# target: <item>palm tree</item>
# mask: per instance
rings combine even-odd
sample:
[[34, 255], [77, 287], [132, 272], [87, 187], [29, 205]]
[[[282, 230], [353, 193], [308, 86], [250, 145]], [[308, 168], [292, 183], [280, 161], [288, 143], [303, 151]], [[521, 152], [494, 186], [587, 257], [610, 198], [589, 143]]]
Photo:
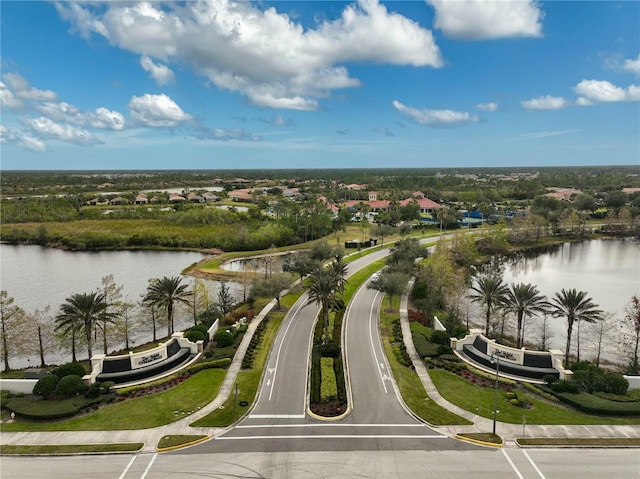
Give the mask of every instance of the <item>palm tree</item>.
[[501, 303], [507, 290], [507, 288], [503, 282], [501, 277], [495, 274], [491, 274], [480, 277], [476, 280], [476, 284], [471, 288], [474, 292], [468, 296], [473, 302], [477, 302], [485, 305], [486, 309], [486, 318], [485, 335], [488, 337], [491, 314]]
[[309, 299], [307, 304], [313, 303], [321, 305], [323, 318], [323, 337], [325, 342], [328, 341], [329, 312], [331, 308], [338, 306], [339, 302], [337, 294], [344, 291], [346, 271], [346, 265], [341, 258], [336, 258], [332, 264], [327, 268], [319, 267], [310, 275], [310, 284], [308, 292]]
[[144, 301], [155, 306], [166, 308], [168, 325], [168, 337], [174, 332], [174, 307], [176, 303], [189, 304], [189, 298], [193, 293], [187, 289], [187, 284], [181, 284], [181, 277], [164, 277], [160, 279], [153, 279], [148, 286]]
[[[593, 303], [592, 299], [588, 297], [586, 292], [582, 291], [579, 292], [575, 289], [566, 290], [563, 288], [559, 293], [555, 293], [551, 305], [553, 309], [552, 314], [557, 317], [566, 317], [567, 321], [567, 337], [565, 355], [565, 367], [568, 367], [572, 332], [574, 322], [584, 320], [590, 322], [594, 322], [601, 319], [603, 311], [597, 309], [598, 305]], [[578, 362], [579, 360], [579, 347], [578, 349]]]
[[103, 293], [97, 293], [93, 293], [75, 294], [65, 300], [67, 301], [60, 308], [60, 312], [56, 317], [56, 330], [60, 330], [65, 334], [71, 333], [72, 345], [72, 361], [76, 362], [75, 347], [75, 335], [79, 330], [84, 330], [89, 360], [92, 356], [92, 334], [94, 325], [100, 322], [113, 322], [114, 314], [108, 311], [108, 304]]
[[548, 305], [546, 297], [540, 294], [535, 285], [521, 283], [517, 284], [512, 283], [506, 292], [503, 301], [502, 306], [505, 311], [516, 314], [517, 320], [517, 329], [516, 348], [522, 348], [524, 341], [524, 319], [532, 316], [536, 313], [541, 313], [545, 311]]

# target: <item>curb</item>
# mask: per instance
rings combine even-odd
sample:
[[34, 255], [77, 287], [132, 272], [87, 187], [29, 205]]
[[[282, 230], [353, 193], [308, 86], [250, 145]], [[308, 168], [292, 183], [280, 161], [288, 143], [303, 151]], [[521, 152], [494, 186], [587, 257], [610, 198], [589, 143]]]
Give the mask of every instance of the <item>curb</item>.
[[503, 442], [499, 444], [482, 441], [466, 437], [459, 434], [455, 434], [454, 438], [460, 440], [488, 447], [500, 448], [504, 447], [504, 442]]
[[156, 451], [160, 453], [162, 452], [166, 452], [184, 448], [187, 447], [195, 445], [208, 440], [213, 436], [206, 435], [205, 436], [199, 439], [178, 445], [174, 446], [171, 446], [163, 448], [156, 448]]

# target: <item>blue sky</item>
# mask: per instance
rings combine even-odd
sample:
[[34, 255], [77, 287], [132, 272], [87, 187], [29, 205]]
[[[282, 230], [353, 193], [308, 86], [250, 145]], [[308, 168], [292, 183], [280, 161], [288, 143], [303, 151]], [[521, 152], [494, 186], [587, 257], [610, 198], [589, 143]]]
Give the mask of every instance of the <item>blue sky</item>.
[[460, 0], [319, 2], [235, 2], [228, 0], [201, 2], [30, 2], [2, 0], [1, 7], [1, 169], [102, 169], [455, 167], [640, 164], [640, 2], [552, 2]]

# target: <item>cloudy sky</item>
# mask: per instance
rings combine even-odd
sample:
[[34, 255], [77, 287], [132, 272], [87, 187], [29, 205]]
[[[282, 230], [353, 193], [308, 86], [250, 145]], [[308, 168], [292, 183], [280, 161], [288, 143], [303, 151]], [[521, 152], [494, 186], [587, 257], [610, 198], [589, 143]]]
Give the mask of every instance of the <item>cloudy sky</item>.
[[640, 2], [485, 0], [260, 2], [215, 0], [178, 2], [1, 2], [1, 169], [328, 168], [639, 164], [640, 148]]

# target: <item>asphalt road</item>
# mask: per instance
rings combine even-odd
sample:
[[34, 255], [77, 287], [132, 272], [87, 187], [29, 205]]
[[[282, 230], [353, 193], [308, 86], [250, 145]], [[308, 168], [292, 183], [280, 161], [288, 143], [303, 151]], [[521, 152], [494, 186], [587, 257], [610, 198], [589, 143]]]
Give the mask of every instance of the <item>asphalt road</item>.
[[309, 452], [267, 452], [204, 454], [180, 454], [97, 455], [66, 457], [2, 457], [1, 469], [2, 477], [21, 479], [69, 479], [80, 478], [103, 479], [195, 479], [199, 478], [216, 479], [348, 479], [353, 478], [408, 479], [427, 478], [450, 479], [470, 478], [477, 479], [637, 479], [640, 474], [640, 461], [637, 449], [515, 449], [509, 448], [466, 451], [426, 451], [422, 450]]

